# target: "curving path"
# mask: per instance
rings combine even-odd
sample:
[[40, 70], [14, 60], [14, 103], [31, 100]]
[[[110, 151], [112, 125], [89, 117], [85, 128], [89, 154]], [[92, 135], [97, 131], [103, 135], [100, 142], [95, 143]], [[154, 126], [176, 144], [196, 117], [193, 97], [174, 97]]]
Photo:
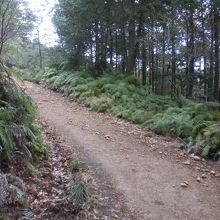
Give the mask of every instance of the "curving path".
[[[218, 174], [220, 170], [220, 166], [216, 163], [206, 162], [201, 160], [197, 161], [198, 158], [191, 158], [183, 152], [178, 149], [179, 142], [168, 137], [160, 137], [148, 131], [143, 131], [137, 126], [114, 117], [110, 115], [93, 112], [75, 102], [71, 102], [66, 98], [41, 86], [26, 82], [27, 92], [34, 100], [39, 108], [40, 116], [66, 140], [70, 144], [77, 147], [79, 151], [85, 154], [88, 161], [93, 162], [98, 166], [101, 166], [112, 178], [116, 189], [124, 195], [127, 206], [132, 210], [138, 213], [136, 219], [169, 220], [216, 220], [220, 219], [220, 179]], [[185, 185], [181, 186], [185, 181]]]

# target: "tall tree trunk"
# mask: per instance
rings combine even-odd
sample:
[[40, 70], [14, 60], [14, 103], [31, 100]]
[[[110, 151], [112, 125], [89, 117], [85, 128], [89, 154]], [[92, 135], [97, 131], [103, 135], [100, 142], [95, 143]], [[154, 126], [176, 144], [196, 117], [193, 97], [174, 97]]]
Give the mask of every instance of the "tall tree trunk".
[[162, 42], [163, 40], [162, 45], [162, 72], [161, 83], [161, 87], [160, 94], [163, 95], [164, 93], [164, 87], [165, 81], [164, 83], [165, 73], [165, 59], [166, 47], [165, 32], [166, 28], [165, 30], [165, 26], [163, 26], [163, 33]]
[[40, 36], [40, 31], [38, 26], [37, 29], [37, 35], [38, 43], [39, 57], [39, 66], [41, 70], [43, 68], [43, 64], [42, 51], [41, 43]]
[[91, 29], [91, 33], [89, 34], [91, 34], [90, 43], [90, 61], [92, 66], [93, 64], [93, 32]]
[[[214, 70], [214, 52], [213, 54], [214, 48], [214, 30], [213, 21], [211, 27], [211, 37], [210, 54], [210, 66], [208, 80], [208, 99], [209, 101], [213, 101], [213, 86]], [[215, 20], [213, 18], [213, 11], [212, 13], [212, 21]]]
[[136, 18], [132, 17], [129, 22], [129, 32], [128, 49], [128, 59], [127, 68], [127, 72], [132, 73], [134, 72], [135, 64], [136, 57], [135, 56], [135, 42], [136, 38], [135, 33], [135, 19]]
[[204, 72], [203, 70], [204, 76], [204, 96], [207, 97], [208, 93], [207, 89], [208, 85], [207, 72], [207, 54], [206, 49], [207, 51], [206, 45], [206, 41], [205, 24], [205, 13], [206, 7], [203, 7], [202, 16], [202, 48], [203, 52], [202, 50], [203, 56], [203, 64]]
[[91, 41], [90, 48], [90, 60], [92, 66], [93, 64], [93, 43]]
[[184, 92], [186, 97], [188, 97], [188, 89], [189, 73], [189, 56], [190, 58], [189, 53], [189, 25], [187, 20], [186, 25], [186, 46], [187, 44], [186, 49], [185, 55], [186, 63], [186, 71], [185, 69], [186, 73], [185, 71], [186, 84], [184, 86]]
[[116, 57], [116, 61], [115, 68], [116, 66], [116, 71], [118, 71], [118, 33], [116, 29], [115, 40], [115, 49]]
[[146, 83], [146, 76], [147, 78], [146, 73], [146, 47], [145, 42], [143, 39], [142, 48], [142, 85], [144, 85], [145, 87]]
[[214, 84], [214, 97], [215, 101], [219, 101], [219, 73], [220, 75], [219, 66], [219, 23], [220, 25], [219, 19], [220, 19], [218, 11], [217, 6], [214, 5], [214, 32], [215, 50], [215, 67]]
[[98, 22], [95, 22], [94, 33], [95, 31], [95, 64], [97, 65], [99, 61], [100, 54], [99, 39], [99, 31]]
[[156, 42], [155, 48], [156, 47], [155, 63], [155, 93], [158, 94], [159, 92], [159, 47], [158, 49], [159, 42]]
[[125, 24], [122, 28], [122, 32], [123, 46], [123, 51], [122, 66], [122, 72], [124, 73], [126, 69], [127, 57], [127, 44], [126, 37], [126, 33]]
[[110, 64], [112, 68], [113, 66], [113, 39], [112, 32], [112, 28], [110, 27], [109, 35], [110, 39], [109, 53], [110, 59]]
[[189, 22], [190, 35], [189, 44], [189, 66], [188, 70], [189, 68], [188, 88], [188, 92], [187, 96], [190, 98], [191, 98], [193, 94], [194, 76], [194, 65], [195, 61], [194, 52], [194, 43], [195, 35], [194, 30], [195, 32], [194, 23], [194, 9], [192, 5], [190, 9]]
[[[172, 56], [171, 61], [171, 94], [173, 98], [175, 95], [176, 78], [176, 51], [176, 47], [175, 30], [174, 32], [175, 26], [174, 19], [172, 19], [172, 25], [171, 23], [172, 27], [171, 40], [171, 52]], [[172, 12], [173, 16], [175, 16], [174, 13], [173, 14]]]
[[3, 49], [4, 43], [2, 39], [0, 42], [0, 57], [1, 57]]
[[152, 92], [156, 91], [155, 90], [155, 61], [154, 48], [155, 44], [154, 33], [154, 23], [152, 18], [150, 32], [151, 38], [150, 36], [151, 43], [150, 48], [150, 52], [151, 68], [151, 82]]
[[[134, 55], [133, 54], [134, 58], [133, 57], [135, 64], [136, 67], [136, 58], [138, 58], [138, 60], [139, 60], [140, 50], [141, 52], [140, 47], [140, 41], [142, 40], [143, 36], [143, 12], [140, 12], [139, 21], [139, 23], [137, 31], [136, 40], [135, 44]], [[139, 68], [138, 66], [138, 70], [139, 72]], [[139, 61], [138, 63], [139, 66]]]

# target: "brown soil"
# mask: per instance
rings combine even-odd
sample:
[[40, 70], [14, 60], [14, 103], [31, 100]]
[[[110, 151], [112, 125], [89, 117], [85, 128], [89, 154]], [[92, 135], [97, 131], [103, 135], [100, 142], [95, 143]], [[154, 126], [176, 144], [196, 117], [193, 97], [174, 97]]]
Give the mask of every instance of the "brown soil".
[[[132, 124], [116, 118], [110, 115], [93, 112], [86, 108], [75, 102], [71, 102], [66, 98], [41, 86], [30, 83], [27, 83], [27, 92], [34, 100], [39, 108], [40, 118], [44, 121], [59, 134], [66, 143], [82, 155], [84, 155], [85, 162], [94, 169], [100, 169], [105, 171], [100, 174], [100, 180], [108, 176], [111, 190], [108, 195], [119, 195], [121, 206], [126, 205], [130, 210], [135, 212], [135, 219], [173, 220], [171, 219], [215, 220], [220, 219], [220, 179], [219, 177], [220, 167], [219, 163], [209, 162], [196, 158], [191, 157], [179, 149], [180, 142], [170, 137], [161, 137], [156, 135], [149, 131], [145, 131], [138, 126]], [[129, 212], [126, 208], [123, 212]], [[116, 200], [118, 196], [113, 196]], [[128, 216], [123, 219], [129, 219]], [[114, 219], [110, 217], [108, 219]]]
[[[111, 219], [133, 219], [136, 214], [132, 214], [130, 210], [124, 205], [123, 196], [112, 188], [111, 180], [109, 176], [104, 173], [102, 169], [95, 169], [87, 164], [82, 164], [78, 172], [71, 172], [70, 168], [72, 163], [78, 161], [83, 161], [82, 157], [74, 151], [73, 145], [69, 145], [51, 128], [48, 125], [45, 121], [41, 120], [40, 122], [43, 132], [43, 138], [49, 149], [47, 157], [38, 158], [33, 177], [29, 175], [29, 178], [26, 178], [26, 182], [28, 186], [29, 203], [32, 204], [30, 208], [37, 219], [60, 220], [70, 220], [75, 219], [80, 220]], [[75, 206], [74, 201], [71, 195], [71, 191], [72, 185], [76, 179], [82, 179], [86, 182], [89, 193], [89, 199], [80, 209]]]

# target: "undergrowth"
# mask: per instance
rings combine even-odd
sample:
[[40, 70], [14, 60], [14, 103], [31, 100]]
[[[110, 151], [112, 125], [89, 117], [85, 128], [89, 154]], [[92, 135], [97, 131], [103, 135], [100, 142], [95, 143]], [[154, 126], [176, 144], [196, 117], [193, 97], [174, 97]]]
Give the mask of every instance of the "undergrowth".
[[82, 167], [83, 162], [81, 161], [75, 160], [77, 161], [73, 161], [70, 166], [70, 172], [73, 174], [78, 173]]
[[34, 153], [39, 152], [44, 153], [47, 149], [41, 144], [40, 130], [35, 121], [36, 113], [37, 115], [36, 109], [29, 97], [26, 95], [18, 85], [16, 85], [12, 78], [2, 71], [0, 77], [0, 165], [5, 164], [6, 166], [9, 162], [13, 162], [13, 158], [16, 154], [18, 155], [22, 155], [26, 158], [33, 159]]
[[[169, 96], [160, 96], [148, 93], [148, 89], [138, 87], [134, 77], [121, 74], [106, 74], [101, 77], [95, 78], [90, 74], [86, 72], [73, 72], [62, 70], [50, 69], [46, 69], [44, 74], [41, 73], [41, 80], [45, 82], [51, 89], [61, 92], [72, 99], [85, 104], [93, 110], [100, 112], [107, 112], [115, 114], [117, 117], [125, 119], [152, 129], [157, 133], [162, 135], [171, 134], [185, 139], [188, 143], [187, 147], [190, 151], [201, 155], [205, 157], [214, 157], [220, 150], [220, 112], [218, 112], [219, 105], [215, 103], [208, 103], [200, 104], [187, 100], [182, 100], [182, 108], [178, 107], [178, 103], [175, 103]], [[24, 76], [31, 79], [31, 74], [27, 77], [28, 71]]]
[[40, 82], [42, 77], [43, 71], [36, 70], [22, 69], [16, 69], [15, 67], [15, 72], [18, 73], [19, 76], [22, 76], [23, 80], [31, 81], [37, 83], [39, 83]]
[[[46, 147], [42, 144], [39, 126], [34, 122], [37, 114], [36, 108], [33, 104], [31, 99], [27, 96], [11, 74], [15, 71], [7, 68], [0, 61], [0, 218], [9, 219], [11, 215], [18, 219], [22, 213], [21, 208], [28, 206], [25, 187], [25, 184], [20, 177], [25, 173], [31, 175], [31, 172], [28, 171], [35, 159], [37, 159], [39, 154], [46, 153]], [[12, 214], [12, 210], [14, 210]]]
[[72, 195], [74, 203], [74, 206], [77, 208], [82, 208], [83, 205], [87, 202], [89, 197], [87, 185], [84, 180], [80, 179], [76, 179], [78, 180], [75, 180], [71, 190]]

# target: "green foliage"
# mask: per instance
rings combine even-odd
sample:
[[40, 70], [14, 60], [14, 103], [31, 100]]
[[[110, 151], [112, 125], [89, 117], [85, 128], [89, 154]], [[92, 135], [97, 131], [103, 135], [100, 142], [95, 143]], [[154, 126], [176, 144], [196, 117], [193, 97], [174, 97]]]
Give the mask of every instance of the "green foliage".
[[74, 202], [74, 206], [75, 204], [76, 208], [80, 208], [84, 203], [86, 203], [89, 197], [89, 195], [87, 185], [82, 179], [77, 179], [74, 183], [72, 187], [72, 195]]
[[113, 99], [109, 98], [105, 96], [101, 97], [94, 97], [89, 100], [89, 104], [92, 110], [94, 110], [100, 112], [107, 112], [110, 108], [111, 110], [111, 108], [113, 104]]
[[13, 147], [13, 141], [9, 131], [5, 125], [3, 121], [0, 121], [0, 162], [5, 160], [8, 159], [11, 154]]
[[43, 73], [41, 71], [26, 69], [15, 69], [15, 70], [19, 75], [20, 76], [21, 76], [23, 80], [32, 81], [30, 82], [40, 83], [41, 79]]
[[162, 114], [158, 114], [152, 117], [153, 118], [145, 123], [149, 126], [159, 134], [171, 134], [179, 136], [183, 138], [190, 139], [195, 147], [194, 151], [200, 154], [205, 157], [214, 157], [215, 153], [217, 153], [220, 149], [220, 125], [218, 121], [216, 121], [214, 115], [213, 117], [213, 112], [209, 112], [210, 110], [208, 105], [204, 104], [190, 104], [182, 108], [170, 108]]
[[80, 171], [80, 170], [82, 166], [82, 162], [77, 160], [78, 161], [73, 161], [70, 166], [70, 170], [72, 174], [74, 174]]
[[34, 152], [45, 152], [45, 146], [43, 146], [41, 142], [40, 131], [34, 122], [37, 113], [35, 107], [29, 97], [22, 92], [13, 82], [11, 79], [0, 79], [0, 163], [7, 162], [12, 159], [13, 154], [16, 152], [24, 155], [28, 158], [32, 158]]
[[164, 135], [169, 134], [192, 140], [194, 146], [194, 151], [205, 156], [212, 156], [220, 150], [219, 135], [218, 130], [219, 126], [220, 114], [215, 110], [219, 106], [214, 103], [197, 104], [187, 99], [182, 99], [183, 108], [181, 108], [167, 96], [161, 96], [150, 94], [144, 89], [138, 86], [134, 77], [118, 74], [105, 75], [101, 77], [95, 78], [86, 72], [75, 72], [51, 69], [47, 69], [45, 73], [41, 77], [47, 84], [51, 88], [59, 91], [70, 97], [70, 98], [85, 104], [93, 110], [100, 112], [107, 112], [115, 114], [116, 116], [153, 129], [156, 133]]
[[220, 147], [220, 125], [219, 123], [217, 124], [213, 124], [209, 126], [208, 126], [202, 131], [203, 133], [204, 138], [207, 143], [209, 143], [213, 146]]
[[107, 74], [102, 77], [97, 78], [93, 78], [90, 74], [83, 72], [65, 72], [57, 70], [55, 74], [50, 74], [52, 70], [48, 70], [42, 77], [49, 86], [51, 88], [62, 92], [72, 98], [84, 103], [92, 109], [101, 112], [113, 112], [119, 117], [127, 119], [136, 123], [143, 123], [146, 119], [143, 115], [147, 116], [146, 111], [151, 112], [150, 116], [151, 115], [166, 109], [171, 106], [175, 106], [175, 103], [168, 97], [163, 97], [152, 95], [147, 95], [147, 92], [143, 89], [136, 86], [137, 83], [135, 78], [132, 76], [126, 76], [122, 74], [115, 74], [107, 75]]

